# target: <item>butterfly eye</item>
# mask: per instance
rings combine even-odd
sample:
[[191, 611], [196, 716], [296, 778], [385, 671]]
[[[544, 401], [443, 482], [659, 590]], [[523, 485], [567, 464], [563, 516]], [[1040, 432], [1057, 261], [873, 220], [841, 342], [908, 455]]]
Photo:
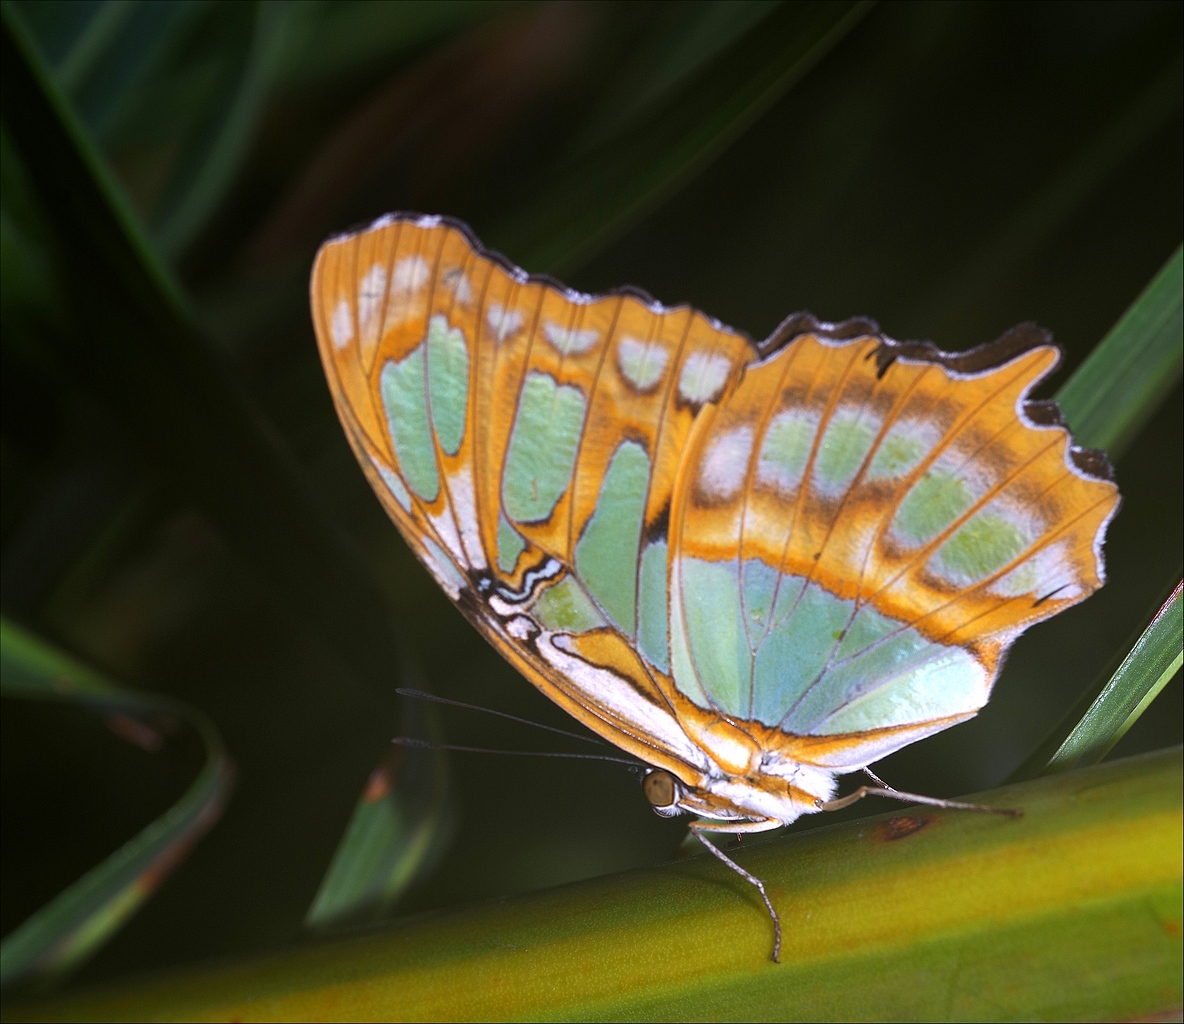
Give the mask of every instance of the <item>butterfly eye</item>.
[[668, 808], [675, 802], [676, 794], [676, 784], [672, 775], [662, 770], [655, 770], [648, 773], [643, 780], [643, 791], [647, 799], [656, 810]]

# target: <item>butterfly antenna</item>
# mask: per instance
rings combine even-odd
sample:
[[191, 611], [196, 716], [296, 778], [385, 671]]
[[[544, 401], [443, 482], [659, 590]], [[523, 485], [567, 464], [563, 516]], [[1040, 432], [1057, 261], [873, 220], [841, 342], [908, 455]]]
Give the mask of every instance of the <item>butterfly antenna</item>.
[[399, 695], [427, 701], [481, 712], [506, 719], [570, 738], [601, 746], [607, 746], [602, 740], [539, 723], [504, 712], [477, 705], [438, 696], [421, 690], [400, 687], [395, 690]]
[[644, 767], [640, 761], [607, 755], [561, 752], [506, 750], [442, 743], [411, 737], [395, 737], [391, 742], [396, 745], [426, 749], [455, 751], [473, 753], [506, 755], [604, 761], [626, 765], [632, 768]]

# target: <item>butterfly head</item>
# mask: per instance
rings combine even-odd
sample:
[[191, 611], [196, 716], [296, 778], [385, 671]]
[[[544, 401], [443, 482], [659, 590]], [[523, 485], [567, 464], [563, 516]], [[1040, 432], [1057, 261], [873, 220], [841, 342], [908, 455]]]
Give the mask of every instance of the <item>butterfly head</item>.
[[651, 769], [646, 772], [642, 780], [643, 793], [656, 813], [665, 817], [671, 817], [683, 813], [679, 805], [682, 785], [673, 775], [663, 769]]
[[814, 812], [822, 802], [834, 795], [835, 783], [833, 772], [798, 765], [792, 767], [792, 779], [780, 774], [758, 772], [744, 779], [717, 771], [703, 777], [698, 785], [692, 784], [661, 768], [648, 769], [642, 779], [643, 793], [655, 812], [666, 818], [688, 813], [719, 820], [775, 821], [786, 825], [804, 814]]

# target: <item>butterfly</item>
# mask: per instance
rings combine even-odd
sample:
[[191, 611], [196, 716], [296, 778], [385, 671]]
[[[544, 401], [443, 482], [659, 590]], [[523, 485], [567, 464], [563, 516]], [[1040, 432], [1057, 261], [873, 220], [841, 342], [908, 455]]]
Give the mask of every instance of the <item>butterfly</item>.
[[[1105, 454], [1076, 447], [1054, 403], [1027, 397], [1060, 359], [1046, 332], [1028, 323], [966, 353], [946, 353], [927, 343], [893, 341], [864, 318], [833, 324], [795, 313], [760, 343], [688, 306], [666, 307], [636, 288], [593, 297], [523, 271], [482, 245], [462, 222], [396, 213], [322, 245], [311, 273], [311, 308], [320, 353], [341, 423], [372, 488], [412, 549], [473, 626], [540, 691], [594, 732], [646, 764], [642, 792], [659, 814], [695, 814], [694, 831], [740, 834], [769, 830], [835, 805], [836, 776], [867, 767], [908, 744], [970, 719], [987, 701], [1009, 646], [1024, 629], [1084, 599], [1104, 582], [1102, 544], [1120, 498]], [[761, 882], [704, 839], [705, 846], [758, 889], [775, 924], [774, 961], [780, 945], [780, 920]]]

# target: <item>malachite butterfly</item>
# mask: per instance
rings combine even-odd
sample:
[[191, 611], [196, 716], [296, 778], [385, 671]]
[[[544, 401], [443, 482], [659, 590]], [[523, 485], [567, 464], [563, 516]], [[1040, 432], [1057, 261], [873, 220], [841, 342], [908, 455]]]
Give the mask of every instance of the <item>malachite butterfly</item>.
[[[410, 546], [475, 627], [541, 691], [593, 731], [651, 766], [643, 790], [659, 812], [698, 814], [697, 831], [754, 832], [787, 824], [833, 799], [837, 775], [860, 770], [905, 745], [969, 719], [986, 703], [1008, 647], [1024, 629], [1084, 599], [1104, 582], [1102, 543], [1120, 499], [1104, 454], [1075, 447], [1055, 405], [1027, 398], [1060, 359], [1044, 330], [1023, 324], [992, 343], [957, 355], [887, 338], [867, 319], [828, 325], [796, 313], [760, 343], [686, 306], [665, 307], [637, 289], [590, 297], [521, 270], [481, 246], [464, 225], [444, 218], [397, 214], [324, 243], [311, 274], [311, 304], [321, 355], [341, 421], [370, 483]], [[708, 844], [716, 854], [764, 892], [762, 884]]]

